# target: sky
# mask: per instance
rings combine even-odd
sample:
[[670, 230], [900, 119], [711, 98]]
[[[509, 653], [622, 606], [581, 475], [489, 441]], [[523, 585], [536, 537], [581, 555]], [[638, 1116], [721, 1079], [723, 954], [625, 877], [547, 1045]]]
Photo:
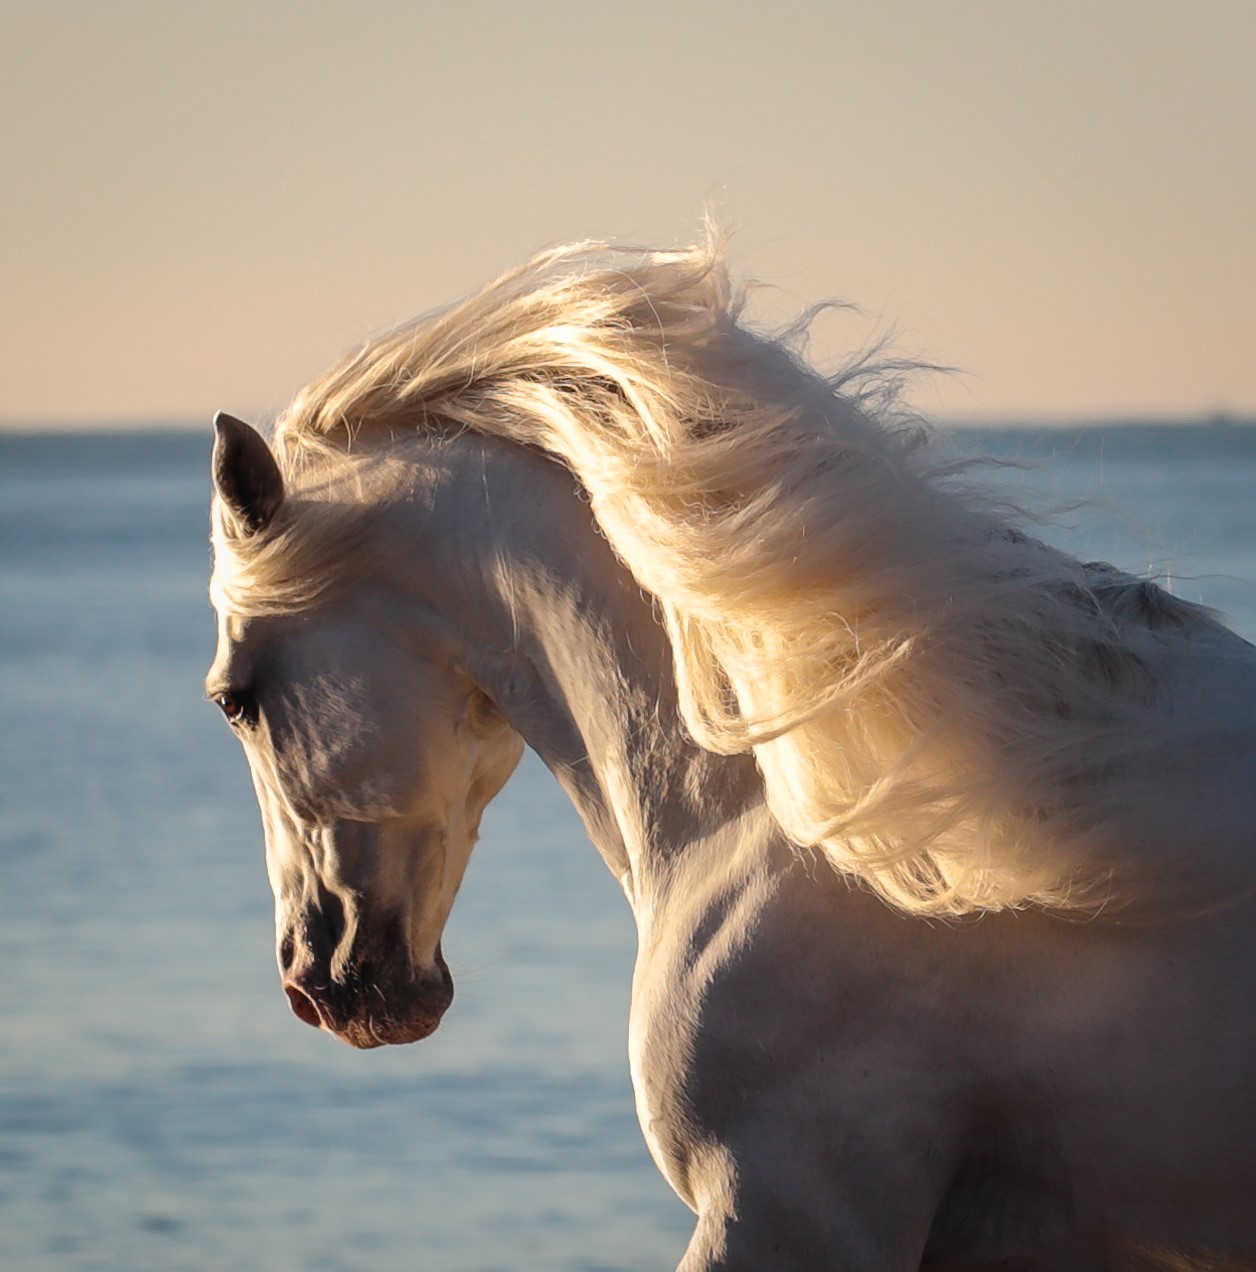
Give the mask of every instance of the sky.
[[817, 329], [814, 357], [827, 365], [892, 332], [896, 350], [962, 369], [918, 382], [911, 399], [924, 412], [954, 421], [1256, 415], [1256, 4], [1248, 0], [852, 0], [537, 2], [84, 0], [0, 0], [0, 350], [0, 424], [204, 423], [216, 408], [264, 420], [346, 349], [403, 320], [456, 299], [545, 244], [594, 236], [662, 246], [693, 240], [708, 206], [733, 230], [734, 271], [764, 283], [757, 319], [783, 322], [811, 303], [837, 297], [859, 307]]

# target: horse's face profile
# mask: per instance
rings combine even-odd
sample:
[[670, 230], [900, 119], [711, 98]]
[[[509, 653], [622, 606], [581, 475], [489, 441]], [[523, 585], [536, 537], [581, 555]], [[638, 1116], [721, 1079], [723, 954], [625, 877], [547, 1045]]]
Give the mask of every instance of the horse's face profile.
[[[522, 742], [484, 695], [461, 673], [436, 634], [420, 657], [414, 655], [424, 636], [411, 625], [402, 634], [373, 588], [361, 586], [296, 615], [245, 617], [219, 612], [218, 649], [205, 686], [244, 745], [263, 818], [268, 872], [275, 898], [278, 960], [285, 990], [296, 1016], [360, 1048], [419, 1040], [434, 1031], [453, 996], [452, 980], [441, 952], [441, 936], [472, 849], [483, 810], [511, 774], [522, 753]], [[229, 508], [240, 493], [218, 465], [218, 496]], [[239, 452], [236, 467], [259, 463], [260, 452]], [[275, 509], [282, 500], [282, 487], [268, 491]], [[260, 460], [259, 469], [271, 482], [279, 477]]]

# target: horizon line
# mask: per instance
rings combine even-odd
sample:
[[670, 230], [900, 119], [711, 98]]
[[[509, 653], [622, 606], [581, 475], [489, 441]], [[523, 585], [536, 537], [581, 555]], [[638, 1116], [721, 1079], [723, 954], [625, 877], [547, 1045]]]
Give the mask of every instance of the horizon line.
[[[1023, 411], [1002, 413], [985, 411], [968, 416], [941, 414], [935, 416], [921, 415], [924, 422], [945, 429], [1039, 429], [1044, 430], [1107, 427], [1196, 427], [1203, 428], [1256, 426], [1256, 413], [1217, 409], [1183, 414], [1128, 411], [1080, 411], [1074, 414], [1035, 414]], [[109, 415], [101, 416], [0, 417], [0, 435], [70, 435], [138, 433], [210, 433], [213, 418], [211, 413], [204, 416], [152, 414], [134, 417]], [[264, 426], [269, 423], [268, 415], [257, 416]]]

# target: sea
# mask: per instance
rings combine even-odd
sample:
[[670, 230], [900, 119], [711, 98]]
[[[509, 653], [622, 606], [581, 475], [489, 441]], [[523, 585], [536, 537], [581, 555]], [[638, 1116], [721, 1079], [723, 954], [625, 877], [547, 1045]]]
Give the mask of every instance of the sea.
[[[693, 1221], [653, 1168], [636, 1125], [625, 1053], [634, 932], [626, 904], [555, 783], [531, 754], [491, 809], [444, 943], [458, 995], [439, 1033], [418, 1045], [357, 1053], [292, 1017], [277, 981], [259, 819], [242, 754], [200, 687], [215, 639], [207, 595], [208, 433], [0, 433], [0, 1267], [8, 1272], [393, 1272], [639, 1272], [676, 1265]], [[956, 430], [956, 451], [998, 457], [987, 478], [1044, 520], [1038, 532], [1078, 554], [1158, 576], [1177, 594], [1218, 608], [1247, 639], [1256, 639], [1256, 424], [1215, 423]]]

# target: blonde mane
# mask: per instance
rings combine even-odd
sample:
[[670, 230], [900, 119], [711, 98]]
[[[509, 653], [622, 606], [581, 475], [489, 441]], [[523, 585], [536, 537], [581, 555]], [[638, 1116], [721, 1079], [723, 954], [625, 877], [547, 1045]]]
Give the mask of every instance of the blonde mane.
[[[655, 599], [672, 645], [683, 719], [697, 744], [716, 752], [755, 751], [772, 813], [795, 843], [820, 848], [837, 867], [909, 912], [955, 914], [1031, 903], [1074, 908], [1104, 903], [1107, 877], [1095, 854], [1106, 820], [1137, 790], [1154, 687], [1144, 656], [1208, 617], [1108, 568], [1085, 566], [1017, 531], [931, 458], [919, 425], [895, 408], [884, 377], [867, 363], [829, 379], [804, 364], [797, 329], [776, 338], [751, 331], [742, 319], [744, 291], [731, 283], [718, 237], [685, 251], [648, 251], [584, 244], [544, 252], [463, 302], [371, 342], [304, 390], [277, 423], [274, 448], [289, 476], [428, 430], [464, 429], [540, 448], [567, 465], [586, 491], [598, 523], [624, 564]], [[245, 538], [218, 511], [216, 595], [224, 607], [261, 612], [310, 602], [345, 569], [353, 526], [292, 515], [274, 533]]]

